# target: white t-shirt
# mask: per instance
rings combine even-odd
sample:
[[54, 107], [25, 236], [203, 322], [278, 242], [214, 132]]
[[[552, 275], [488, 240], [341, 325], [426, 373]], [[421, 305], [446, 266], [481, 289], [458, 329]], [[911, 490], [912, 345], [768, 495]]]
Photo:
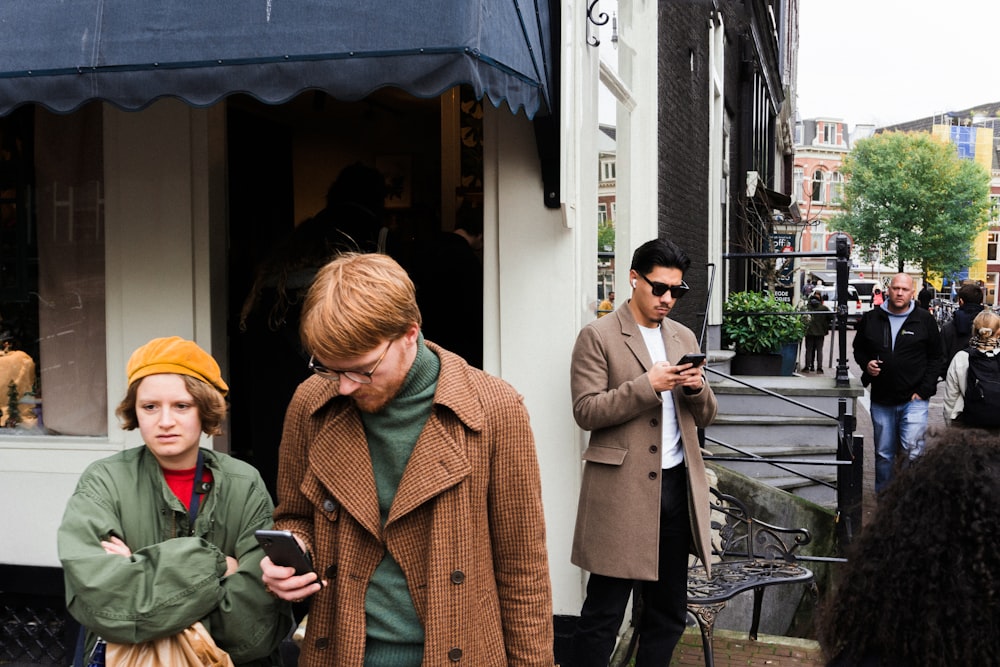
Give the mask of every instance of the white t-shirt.
[[[662, 469], [669, 469], [684, 462], [683, 449], [680, 438], [680, 432], [675, 409], [672, 392], [668, 391], [661, 392], [662, 406], [661, 451]], [[645, 327], [640, 325], [639, 327], [653, 363], [668, 361], [660, 327], [652, 328]]]

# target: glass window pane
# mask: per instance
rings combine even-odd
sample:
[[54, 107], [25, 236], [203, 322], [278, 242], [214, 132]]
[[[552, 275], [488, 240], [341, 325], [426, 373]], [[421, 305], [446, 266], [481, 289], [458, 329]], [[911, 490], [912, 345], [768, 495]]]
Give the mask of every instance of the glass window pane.
[[95, 436], [107, 434], [107, 389], [106, 384], [103, 181], [101, 107], [97, 103], [65, 116], [25, 107], [0, 120], [0, 347], [0, 435], [47, 434]]

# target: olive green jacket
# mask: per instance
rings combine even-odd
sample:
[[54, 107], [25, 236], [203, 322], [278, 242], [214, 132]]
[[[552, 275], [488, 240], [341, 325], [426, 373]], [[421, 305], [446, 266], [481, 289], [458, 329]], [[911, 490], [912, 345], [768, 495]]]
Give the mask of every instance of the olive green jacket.
[[[213, 486], [203, 497], [191, 537], [187, 510], [168, 487], [155, 457], [145, 447], [131, 448], [88, 466], [68, 503], [58, 534], [58, 553], [64, 569], [67, 607], [72, 616], [90, 631], [88, 650], [97, 635], [118, 643], [137, 643], [177, 633], [199, 620], [239, 667], [281, 665], [277, 647], [290, 630], [292, 619], [287, 605], [271, 597], [262, 586], [260, 563], [263, 555], [253, 531], [272, 527], [272, 501], [258, 473], [252, 466], [226, 455], [203, 449], [205, 467], [212, 472]], [[119, 536], [133, 552], [130, 558], [105, 553], [99, 542], [111, 535]], [[225, 577], [227, 555], [239, 560], [238, 572]]]

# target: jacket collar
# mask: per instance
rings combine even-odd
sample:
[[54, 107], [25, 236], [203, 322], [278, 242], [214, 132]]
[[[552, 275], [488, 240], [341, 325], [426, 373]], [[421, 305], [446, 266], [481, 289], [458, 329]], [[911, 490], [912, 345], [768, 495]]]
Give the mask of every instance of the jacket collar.
[[[652, 361], [638, 325], [626, 301], [626, 306], [618, 308], [612, 313], [619, 324], [621, 333], [625, 338], [625, 344], [632, 352], [646, 371], [652, 367]], [[660, 331], [669, 358], [670, 352], [676, 342], [676, 332], [673, 324], [667, 317], [660, 322]]]

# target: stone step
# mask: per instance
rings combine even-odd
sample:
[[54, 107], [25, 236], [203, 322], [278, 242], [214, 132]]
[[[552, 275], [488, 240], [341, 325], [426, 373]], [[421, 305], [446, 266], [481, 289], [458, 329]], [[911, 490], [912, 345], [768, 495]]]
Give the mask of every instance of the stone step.
[[809, 443], [821, 446], [835, 445], [838, 431], [837, 422], [824, 418], [802, 417], [775, 417], [767, 415], [719, 415], [713, 424], [705, 429], [706, 436], [721, 442], [731, 444], [739, 447]]
[[[828, 459], [836, 457], [837, 447], [835, 442], [828, 445], [816, 444], [782, 443], [773, 444], [751, 445], [740, 448], [752, 454], [766, 458], [821, 459]], [[740, 455], [730, 449], [718, 444], [710, 442], [706, 444], [706, 449], [714, 454], [723, 455]]]

